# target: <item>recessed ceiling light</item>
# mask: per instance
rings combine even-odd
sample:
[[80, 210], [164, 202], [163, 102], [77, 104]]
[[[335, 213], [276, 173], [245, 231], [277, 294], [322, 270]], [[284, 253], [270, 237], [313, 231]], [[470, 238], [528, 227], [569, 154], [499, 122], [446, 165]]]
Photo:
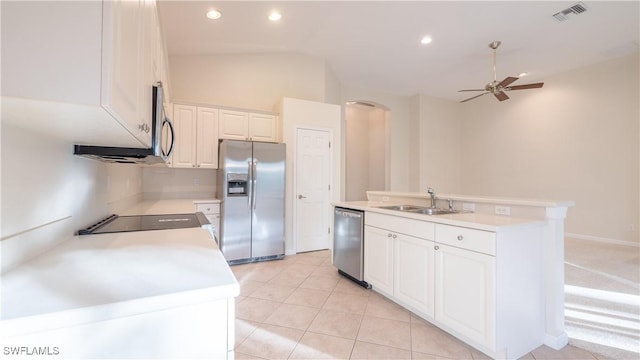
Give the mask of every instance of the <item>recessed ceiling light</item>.
[[281, 20], [282, 16], [282, 14], [276, 11], [272, 11], [268, 17], [270, 21], [277, 21]]
[[518, 77], [523, 77], [527, 75], [529, 73], [525, 72], [523, 72], [519, 74]]
[[420, 40], [421, 44], [430, 44], [432, 42], [432, 38], [429, 36], [425, 36]]
[[214, 20], [219, 19], [222, 15], [220, 11], [213, 9], [206, 13], [207, 18]]

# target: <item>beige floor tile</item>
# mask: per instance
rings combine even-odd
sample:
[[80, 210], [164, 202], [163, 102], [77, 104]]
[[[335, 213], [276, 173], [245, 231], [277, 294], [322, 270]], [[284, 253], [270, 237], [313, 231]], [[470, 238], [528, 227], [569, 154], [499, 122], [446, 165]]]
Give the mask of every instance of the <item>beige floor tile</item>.
[[368, 299], [369, 298], [356, 295], [352, 295], [341, 293], [337, 293], [333, 292], [329, 297], [323, 306], [323, 309], [354, 313], [359, 314], [364, 314]]
[[468, 359], [472, 358], [471, 352], [467, 345], [458, 340], [436, 327], [431, 325], [424, 325], [413, 323], [411, 326], [411, 339], [412, 351], [455, 359]]
[[282, 272], [282, 269], [275, 267], [259, 267], [241, 276], [241, 280], [249, 280], [261, 282], [266, 282], [272, 279], [280, 273]]
[[312, 275], [318, 275], [340, 279], [342, 276], [338, 273], [338, 269], [332, 265], [320, 265], [313, 271]]
[[326, 335], [306, 332], [294, 350], [289, 359], [349, 359], [354, 344], [354, 340], [352, 340]]
[[347, 294], [351, 295], [355, 295], [369, 297], [372, 291], [361, 286], [346, 278], [341, 277], [339, 281], [334, 290], [334, 292], [338, 292]]
[[236, 311], [236, 318], [246, 320], [254, 321], [258, 322], [262, 322], [274, 312], [281, 304], [273, 301], [248, 297], [238, 305]]
[[321, 276], [317, 275], [311, 275], [299, 286], [302, 288], [306, 288], [332, 291], [338, 283], [338, 279], [334, 277]]
[[304, 264], [317, 266], [321, 264], [325, 261], [324, 257], [310, 255], [302, 254], [307, 256], [298, 256], [296, 263], [300, 264]]
[[303, 330], [306, 330], [312, 322], [318, 313], [320, 309], [303, 306], [288, 304], [283, 304], [275, 310], [264, 322], [264, 323]]
[[236, 351], [235, 354], [234, 359], [237, 360], [263, 360], [263, 358], [246, 354], [242, 353], [240, 353]]
[[296, 262], [286, 267], [283, 271], [288, 273], [292, 273], [309, 276], [313, 273], [313, 271], [318, 267], [315, 265], [304, 264], [298, 263]]
[[[412, 354], [412, 359], [415, 360], [441, 360], [450, 359], [439, 355], [435, 355], [422, 353], [413, 351], [415, 352], [410, 353]], [[464, 360], [467, 358], [461, 359], [451, 359], [453, 360]], [[472, 358], [470, 358], [466, 360], [470, 360]]]
[[248, 320], [236, 319], [235, 322], [235, 345], [236, 349], [257, 327], [261, 324], [260, 323]]
[[264, 285], [251, 293], [252, 294], [248, 296], [252, 298], [257, 298], [274, 301], [282, 302], [288, 298], [295, 289], [294, 287], [277, 285], [269, 283], [265, 283]]
[[246, 297], [250, 295], [258, 289], [262, 287], [266, 283], [245, 279], [239, 281], [240, 287], [240, 296], [242, 296]]
[[272, 284], [291, 287], [297, 287], [305, 281], [308, 276], [303, 274], [298, 274], [286, 271], [286, 269], [276, 276], [267, 283]]
[[493, 359], [489, 356], [471, 347], [469, 349], [471, 353], [473, 360], [490, 360]]
[[370, 296], [365, 313], [365, 317], [369, 315], [387, 319], [409, 322], [411, 319], [410, 312], [398, 305], [375, 293]]
[[290, 304], [300, 305], [313, 307], [317, 308], [321, 308], [324, 304], [330, 295], [330, 291], [323, 290], [300, 288], [296, 288], [293, 292], [285, 301], [285, 303]]
[[331, 310], [322, 309], [317, 315], [310, 326], [308, 330], [317, 333], [347, 338], [351, 339], [355, 339], [358, 333], [362, 319], [362, 315]]
[[302, 337], [304, 332], [300, 330], [270, 325], [266, 324], [261, 324], [236, 350], [237, 352], [249, 355], [256, 356], [268, 359], [287, 359]]
[[564, 359], [569, 360], [594, 360], [597, 358], [587, 351], [573, 346], [572, 345], [568, 345], [558, 351], [544, 345], [536, 349], [531, 352], [535, 359], [556, 360]]
[[360, 329], [357, 336], [357, 340], [371, 343], [409, 350], [411, 350], [411, 328], [409, 323], [400, 321], [385, 319], [369, 316], [364, 316]]
[[518, 359], [520, 360], [536, 360], [531, 353], [528, 353], [523, 356]]
[[356, 341], [352, 354], [350, 359], [355, 360], [382, 359], [392, 360], [411, 359], [412, 355], [410, 351], [386, 346], [368, 343], [360, 341]]

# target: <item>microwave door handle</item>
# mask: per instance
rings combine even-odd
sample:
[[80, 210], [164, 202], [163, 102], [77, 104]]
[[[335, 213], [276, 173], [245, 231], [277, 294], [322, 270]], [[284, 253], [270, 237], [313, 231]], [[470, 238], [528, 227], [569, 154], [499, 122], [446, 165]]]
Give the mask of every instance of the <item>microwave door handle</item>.
[[168, 124], [170, 130], [171, 136], [171, 140], [169, 149], [167, 153], [165, 154], [163, 149], [161, 149], [162, 152], [165, 157], [165, 159], [168, 159], [171, 155], [174, 149], [175, 141], [175, 133], [173, 125], [169, 118], [164, 118], [166, 119], [162, 122]]
[[252, 174], [253, 180], [252, 194], [253, 198], [253, 207], [254, 211], [256, 209], [257, 197], [257, 173], [258, 175], [257, 168], [257, 161], [254, 161], [253, 164]]

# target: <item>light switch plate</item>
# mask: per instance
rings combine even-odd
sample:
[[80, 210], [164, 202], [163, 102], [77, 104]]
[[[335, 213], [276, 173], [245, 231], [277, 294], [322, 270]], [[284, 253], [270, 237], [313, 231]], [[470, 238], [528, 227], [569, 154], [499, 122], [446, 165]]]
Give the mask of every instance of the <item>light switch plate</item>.
[[495, 206], [495, 214], [509, 216], [510, 214], [510, 207], [506, 206]]
[[470, 211], [474, 212], [475, 210], [475, 204], [473, 203], [463, 203], [462, 205], [462, 209], [465, 211]]

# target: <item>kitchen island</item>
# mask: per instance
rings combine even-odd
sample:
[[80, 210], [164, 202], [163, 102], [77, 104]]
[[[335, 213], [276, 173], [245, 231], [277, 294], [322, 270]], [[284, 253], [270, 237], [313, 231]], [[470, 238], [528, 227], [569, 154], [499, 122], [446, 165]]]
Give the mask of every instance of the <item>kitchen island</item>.
[[[563, 270], [562, 234], [564, 214], [572, 202], [496, 199], [447, 195], [445, 199], [452, 199], [455, 208], [474, 207], [475, 211], [433, 216], [384, 208], [393, 205], [411, 205], [429, 207], [428, 195], [407, 193], [369, 192], [369, 201], [334, 202], [334, 206], [364, 211], [364, 278], [376, 291], [476, 348], [494, 358], [517, 358], [543, 344], [557, 349], [567, 344], [563, 321]], [[494, 211], [505, 210], [519, 216], [495, 215]]]
[[[233, 358], [234, 334], [235, 298], [239, 293], [239, 285], [212, 237], [210, 232], [200, 228], [131, 232], [81, 236], [74, 236], [53, 249], [2, 274], [2, 343], [23, 356], [39, 351], [54, 353], [60, 358]], [[145, 214], [195, 212], [194, 201], [146, 201], [136, 205], [125, 214]]]

